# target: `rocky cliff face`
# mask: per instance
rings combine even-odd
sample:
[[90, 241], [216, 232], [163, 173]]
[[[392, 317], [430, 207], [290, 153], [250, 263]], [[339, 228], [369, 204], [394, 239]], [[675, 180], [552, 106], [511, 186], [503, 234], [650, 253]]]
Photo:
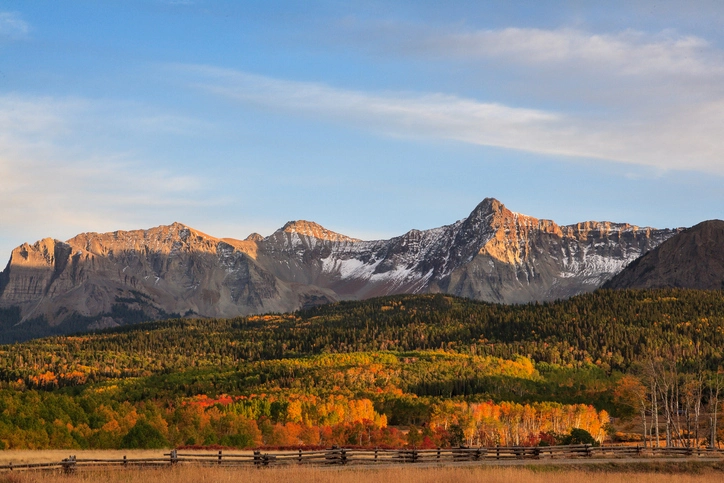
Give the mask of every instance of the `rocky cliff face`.
[[90, 322], [95, 327], [123, 324], [126, 318], [154, 319], [172, 315], [234, 316], [254, 313], [289, 311], [302, 307], [309, 299], [323, 301], [337, 300], [332, 292], [313, 287], [299, 286], [278, 279], [254, 262], [257, 241], [220, 240], [177, 223], [167, 226], [127, 232], [121, 231], [106, 234], [86, 233], [64, 242], [46, 239], [31, 245], [25, 244], [13, 251], [8, 265], [3, 273], [5, 281], [0, 289], [0, 304], [5, 307], [20, 306], [23, 320], [42, 317], [53, 325], [73, 315], [98, 319]]
[[486, 199], [465, 219], [450, 225], [424, 231], [414, 230], [389, 240], [362, 241], [329, 231], [314, 223], [303, 221], [290, 222], [267, 238], [254, 234], [243, 240], [215, 238], [178, 223], [146, 230], [83, 234], [65, 242], [48, 239], [16, 248], [0, 278], [0, 308], [20, 307], [21, 322], [41, 318], [54, 326], [73, 319], [75, 326], [97, 328], [176, 315], [227, 317], [274, 311], [289, 311], [319, 303], [400, 293], [444, 292], [489, 301], [509, 303], [552, 300], [595, 289], [631, 262], [676, 233], [671, 230], [659, 230], [605, 222], [589, 222], [565, 226], [511, 212], [495, 199]]
[[685, 288], [707, 290], [724, 290], [724, 220], [711, 220], [703, 222], [676, 235], [632, 263], [612, 279], [605, 284], [606, 288], [620, 289], [627, 288]]

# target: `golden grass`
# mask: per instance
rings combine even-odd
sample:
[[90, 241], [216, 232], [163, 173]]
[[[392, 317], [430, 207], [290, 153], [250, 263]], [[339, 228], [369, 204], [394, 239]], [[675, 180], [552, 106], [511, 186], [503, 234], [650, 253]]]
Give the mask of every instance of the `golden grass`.
[[257, 483], [281, 482], [308, 483], [525, 483], [553, 482], [560, 483], [611, 483], [624, 481], [628, 483], [693, 483], [717, 481], [723, 473], [705, 469], [699, 474], [664, 474], [657, 472], [602, 471], [543, 467], [534, 469], [524, 468], [488, 466], [414, 468], [406, 467], [375, 468], [285, 467], [257, 469], [246, 467], [226, 468], [220, 467], [178, 466], [173, 468], [147, 469], [82, 470], [71, 476], [59, 473], [37, 472], [18, 472], [0, 474], [0, 483], [95, 483], [99, 482], [118, 483], [217, 483], [232, 482]]
[[75, 450], [64, 449], [66, 450], [10, 450], [0, 451], [0, 465], [7, 465], [9, 462], [15, 465], [33, 463], [56, 463], [74, 454], [78, 459], [121, 459], [125, 455], [129, 458], [159, 458], [163, 457], [163, 453], [168, 453], [169, 450]]

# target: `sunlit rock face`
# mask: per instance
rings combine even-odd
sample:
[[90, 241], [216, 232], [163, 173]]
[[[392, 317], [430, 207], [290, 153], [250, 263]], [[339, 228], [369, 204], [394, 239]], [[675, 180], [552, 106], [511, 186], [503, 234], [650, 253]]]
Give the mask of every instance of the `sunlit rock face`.
[[19, 304], [24, 319], [43, 317], [51, 324], [57, 324], [73, 314], [92, 317], [104, 314], [105, 325], [124, 322], [122, 312], [135, 311], [134, 318], [141, 318], [139, 310], [149, 319], [178, 315], [194, 314], [211, 317], [228, 317], [264, 312], [278, 312], [295, 310], [310, 300], [331, 301], [336, 299], [332, 292], [313, 287], [299, 286], [278, 279], [254, 261], [257, 241], [219, 240], [178, 223], [147, 230], [123, 231], [102, 234], [86, 233], [64, 242], [45, 239], [33, 245], [23, 245], [13, 251], [10, 261], [3, 274], [0, 302], [5, 307]]
[[266, 238], [254, 233], [244, 240], [212, 237], [179, 223], [144, 230], [81, 234], [65, 242], [48, 239], [16, 248], [0, 278], [0, 307], [20, 307], [22, 321], [42, 318], [53, 326], [72, 319], [95, 329], [175, 315], [226, 317], [268, 312], [284, 312], [343, 299], [360, 299], [389, 294], [443, 292], [488, 301], [508, 303], [555, 300], [595, 289], [631, 262], [675, 234], [676, 230], [660, 230], [606, 222], [588, 222], [565, 226], [512, 212], [495, 199], [484, 199], [466, 219], [441, 227], [423, 231], [414, 230], [389, 240], [364, 241], [338, 234], [309, 221], [292, 221]]

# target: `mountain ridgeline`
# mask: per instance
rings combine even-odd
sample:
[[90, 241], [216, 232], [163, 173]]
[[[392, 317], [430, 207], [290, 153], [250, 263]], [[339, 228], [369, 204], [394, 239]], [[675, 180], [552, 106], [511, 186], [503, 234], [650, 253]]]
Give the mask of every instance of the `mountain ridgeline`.
[[232, 317], [273, 312], [287, 312], [341, 300], [356, 300], [393, 294], [445, 293], [488, 302], [521, 303], [561, 299], [595, 290], [637, 258], [674, 236], [678, 230], [646, 228], [607, 222], [586, 222], [565, 226], [510, 211], [496, 199], [484, 199], [467, 217], [450, 225], [423, 231], [413, 230], [389, 240], [364, 241], [338, 234], [306, 220], [290, 222], [266, 238], [254, 233], [244, 240], [212, 237], [179, 223], [145, 230], [81, 234], [65, 242], [47, 239], [15, 248], [0, 279], [0, 337], [6, 341], [90, 329], [97, 329], [177, 316]]

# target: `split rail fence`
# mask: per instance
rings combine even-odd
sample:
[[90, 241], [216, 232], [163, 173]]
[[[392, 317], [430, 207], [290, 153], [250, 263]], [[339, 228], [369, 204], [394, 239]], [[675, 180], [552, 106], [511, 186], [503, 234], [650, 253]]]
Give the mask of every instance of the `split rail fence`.
[[613, 458], [644, 458], [667, 457], [696, 458], [724, 458], [724, 450], [716, 449], [676, 447], [645, 448], [641, 446], [613, 446], [569, 445], [565, 446], [531, 447], [511, 446], [468, 448], [408, 449], [351, 449], [335, 447], [327, 450], [305, 451], [281, 451], [276, 453], [219, 451], [215, 452], [188, 452], [173, 450], [157, 458], [88, 459], [70, 457], [56, 463], [37, 463], [0, 465], [0, 472], [21, 470], [58, 469], [70, 474], [80, 468], [104, 467], [156, 467], [183, 464], [237, 466], [244, 465], [263, 467], [294, 464], [337, 465], [411, 464], [415, 463], [452, 464], [466, 462], [489, 462], [534, 459]]

